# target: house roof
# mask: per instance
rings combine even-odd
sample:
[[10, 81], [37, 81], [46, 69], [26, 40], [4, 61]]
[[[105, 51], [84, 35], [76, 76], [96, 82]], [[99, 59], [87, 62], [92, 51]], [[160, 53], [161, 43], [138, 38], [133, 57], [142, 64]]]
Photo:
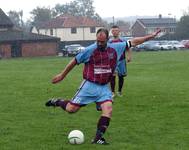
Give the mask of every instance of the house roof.
[[66, 15], [62, 15], [60, 16], [59, 16], [50, 20], [51, 21], [46, 22], [42, 24], [38, 27], [39, 29], [42, 28], [62, 28], [79, 27], [100, 27], [103, 25], [99, 23], [95, 20], [88, 17], [76, 16]]
[[2, 28], [7, 27], [13, 27], [14, 25], [8, 16], [4, 13], [2, 9], [0, 7], [0, 28], [4, 27]]
[[33, 41], [59, 41], [60, 39], [55, 37], [51, 37], [51, 36], [37, 34], [23, 31], [19, 29], [14, 28], [14, 25], [7, 15], [0, 9], [0, 28], [2, 28], [5, 30], [0, 30], [0, 42], [3, 43], [17, 41], [28, 41], [26, 42]]
[[145, 27], [161, 27], [159, 26], [167, 27], [171, 27], [169, 26], [174, 27], [176, 27], [176, 20], [173, 18], [150, 18], [146, 19], [137, 19], [137, 21], [138, 21]]
[[28, 41], [26, 42], [33, 41], [59, 41], [60, 39], [58, 38], [45, 35], [42, 35], [28, 32], [20, 31], [12, 30], [9, 30], [5, 31], [0, 31], [0, 42], [5, 42], [20, 41]]
[[130, 31], [130, 27], [128, 26], [119, 26], [121, 32], [128, 33]]

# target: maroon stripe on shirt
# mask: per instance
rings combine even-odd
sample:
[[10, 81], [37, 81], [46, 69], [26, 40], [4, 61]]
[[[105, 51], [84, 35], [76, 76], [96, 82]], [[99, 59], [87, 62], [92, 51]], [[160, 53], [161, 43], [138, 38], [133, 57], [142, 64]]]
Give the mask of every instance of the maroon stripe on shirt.
[[105, 51], [99, 51], [98, 49], [94, 50], [94, 51], [89, 60], [90, 61], [86, 63], [84, 67], [83, 74], [83, 78], [92, 82], [98, 83], [101, 84], [108, 84], [106, 83], [110, 82], [111, 78], [116, 66], [117, 60], [117, 54], [115, 49], [108, 47], [107, 47]]

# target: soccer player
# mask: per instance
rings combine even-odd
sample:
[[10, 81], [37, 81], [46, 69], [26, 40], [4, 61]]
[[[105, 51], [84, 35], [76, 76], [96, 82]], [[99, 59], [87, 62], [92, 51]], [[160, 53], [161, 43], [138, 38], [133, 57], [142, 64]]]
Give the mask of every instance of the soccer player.
[[[121, 97], [122, 95], [122, 90], [124, 82], [124, 78], [127, 74], [126, 59], [126, 51], [124, 51], [121, 56], [118, 63], [114, 74], [113, 75], [110, 83], [112, 92], [112, 95], [114, 98], [115, 94], [116, 77], [116, 73], [118, 76], [118, 90], [117, 95]], [[115, 25], [113, 27], [112, 25], [111, 32], [113, 36], [114, 37], [110, 38], [109, 42], [111, 43], [122, 42], [127, 41], [127, 39], [122, 37], [120, 37], [120, 30], [119, 26]], [[127, 48], [128, 55], [127, 58], [127, 62], [130, 62], [131, 60], [131, 49], [129, 48]]]
[[100, 27], [96, 34], [96, 42], [88, 47], [74, 58], [70, 61], [63, 71], [53, 77], [52, 82], [54, 84], [59, 82], [64, 79], [69, 72], [77, 65], [84, 63], [83, 75], [83, 79], [84, 79], [75, 95], [71, 100], [57, 99], [51, 99], [46, 102], [46, 106], [51, 107], [49, 106], [60, 107], [64, 110], [69, 113], [74, 113], [78, 111], [81, 107], [94, 102], [97, 104], [97, 110], [101, 110], [101, 115], [99, 120], [97, 124], [97, 129], [96, 134], [92, 142], [94, 144], [100, 144], [104, 145], [108, 144], [103, 136], [109, 125], [112, 114], [112, 93], [109, 87], [109, 83], [116, 67], [117, 63], [125, 49], [142, 43], [155, 37], [161, 30], [158, 30], [152, 34], [141, 37], [135, 38], [125, 42], [113, 43], [108, 43], [108, 39], [109, 35], [108, 30]]

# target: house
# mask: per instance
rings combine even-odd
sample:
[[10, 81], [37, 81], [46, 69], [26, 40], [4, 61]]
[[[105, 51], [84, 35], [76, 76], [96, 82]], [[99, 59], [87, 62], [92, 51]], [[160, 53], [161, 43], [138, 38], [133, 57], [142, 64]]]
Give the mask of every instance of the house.
[[[130, 37], [131, 36], [130, 27], [131, 26], [122, 25], [118, 25], [120, 30], [120, 36], [125, 37]], [[111, 31], [111, 29], [109, 34], [111, 38], [112, 35]]]
[[174, 18], [162, 18], [162, 17], [160, 14], [158, 18], [151, 18], [137, 19], [136, 21], [131, 28], [132, 36], [135, 37], [139, 36], [143, 36], [147, 34], [149, 34], [153, 32], [158, 28], [162, 29], [162, 35], [170, 33], [169, 34], [175, 33], [176, 27], [176, 19]]
[[128, 26], [119, 26], [120, 30], [121, 37], [122, 36], [131, 36], [130, 27]]
[[0, 9], [0, 58], [22, 57], [26, 57], [43, 56], [52, 56], [57, 54], [60, 39], [58, 38], [42, 35], [26, 32], [15, 28], [14, 25], [8, 16], [4, 13], [2, 9]]
[[82, 41], [86, 41], [95, 40], [96, 38], [96, 32], [99, 28], [103, 27], [103, 25], [95, 20], [88, 17], [77, 16], [65, 15], [61, 15], [57, 17], [52, 19], [51, 20], [40, 25], [36, 27], [33, 27], [31, 31], [32, 33], [36, 33], [46, 35], [55, 36], [53, 37], [58, 37], [63, 41], [73, 42]]

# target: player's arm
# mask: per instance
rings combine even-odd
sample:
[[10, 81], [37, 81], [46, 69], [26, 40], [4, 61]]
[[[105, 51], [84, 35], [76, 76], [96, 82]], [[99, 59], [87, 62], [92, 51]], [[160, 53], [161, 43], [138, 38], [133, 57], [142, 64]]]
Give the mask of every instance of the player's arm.
[[74, 57], [67, 65], [64, 70], [60, 73], [53, 77], [52, 82], [54, 84], [59, 82], [64, 79], [69, 72], [74, 68], [77, 63], [76, 59]]
[[128, 48], [127, 51], [127, 55], [126, 59], [127, 57], [127, 62], [130, 62], [132, 58], [131, 53], [131, 48]]
[[158, 33], [162, 32], [161, 31], [159, 28], [158, 30], [154, 32], [151, 34], [147, 35], [143, 37], [137, 37], [129, 40], [132, 47], [134, 47], [145, 42], [154, 38], [158, 35]]

